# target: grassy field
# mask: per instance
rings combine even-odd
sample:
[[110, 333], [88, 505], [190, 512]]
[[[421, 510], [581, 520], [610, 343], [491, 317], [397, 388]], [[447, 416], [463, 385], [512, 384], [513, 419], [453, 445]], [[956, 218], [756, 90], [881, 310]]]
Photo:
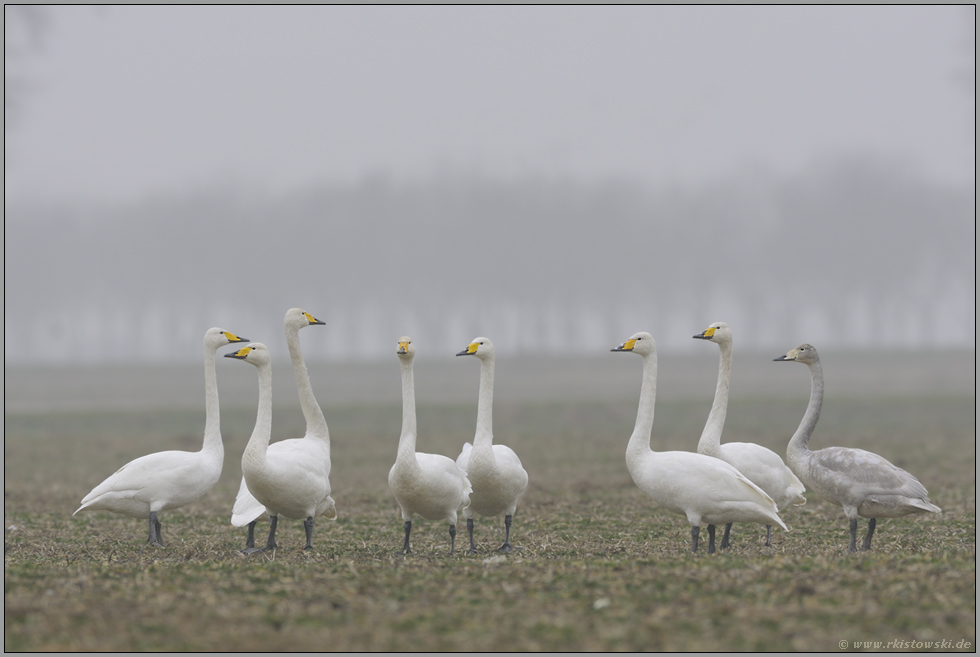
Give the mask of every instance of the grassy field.
[[[333, 438], [333, 488], [340, 518], [315, 524], [313, 552], [304, 552], [302, 522], [282, 520], [277, 552], [243, 558], [244, 532], [227, 523], [240, 476], [239, 463], [256, 411], [223, 400], [222, 419], [227, 462], [220, 482], [203, 500], [162, 516], [165, 549], [146, 546], [146, 522], [104, 513], [71, 514], [84, 494], [126, 461], [155, 450], [200, 448], [204, 410], [185, 408], [5, 412], [5, 650], [14, 651], [249, 650], [493, 651], [780, 650], [830, 651], [862, 649], [855, 642], [903, 642], [898, 648], [929, 649], [925, 642], [951, 641], [951, 648], [975, 650], [975, 403], [973, 395], [834, 396], [829, 392], [812, 446], [848, 445], [876, 451], [919, 477], [944, 515], [879, 521], [872, 552], [847, 554], [847, 522], [840, 510], [808, 493], [808, 504], [781, 513], [791, 532], [774, 531], [772, 550], [762, 546], [764, 527], [737, 524], [732, 549], [712, 555], [689, 552], [689, 528], [683, 518], [654, 508], [629, 478], [623, 457], [637, 409], [639, 362], [624, 365], [637, 387], [628, 398], [570, 402], [500, 400], [494, 411], [496, 437], [520, 453], [531, 481], [514, 521], [513, 541], [521, 550], [503, 558], [493, 551], [503, 540], [503, 519], [477, 519], [478, 556], [450, 555], [446, 525], [415, 519], [412, 557], [401, 556], [402, 522], [386, 483], [400, 428], [400, 407], [393, 399], [372, 405], [324, 405]], [[782, 453], [805, 408], [808, 383], [804, 369], [797, 366], [797, 395], [733, 398], [723, 441], [751, 440]], [[419, 450], [456, 455], [475, 425], [474, 403], [419, 404]], [[694, 450], [711, 398], [658, 401], [654, 448]], [[297, 408], [276, 406], [274, 436], [302, 435], [302, 418]]]

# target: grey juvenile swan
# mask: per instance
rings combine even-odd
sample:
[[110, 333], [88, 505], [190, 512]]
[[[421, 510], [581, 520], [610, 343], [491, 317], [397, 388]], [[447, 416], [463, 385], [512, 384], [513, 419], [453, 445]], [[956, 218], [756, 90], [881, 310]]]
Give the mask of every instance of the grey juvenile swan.
[[900, 517], [915, 513], [942, 513], [939, 507], [929, 502], [927, 490], [915, 477], [876, 454], [856, 448], [834, 447], [811, 451], [807, 445], [820, 416], [824, 387], [821, 364], [816, 349], [807, 343], [802, 345], [773, 360], [799, 362], [807, 365], [811, 373], [811, 393], [809, 403], [803, 418], [787, 447], [787, 462], [806, 486], [828, 501], [841, 505], [850, 523], [849, 552], [856, 552], [857, 517], [869, 518], [868, 530], [861, 549], [869, 551], [877, 517]]

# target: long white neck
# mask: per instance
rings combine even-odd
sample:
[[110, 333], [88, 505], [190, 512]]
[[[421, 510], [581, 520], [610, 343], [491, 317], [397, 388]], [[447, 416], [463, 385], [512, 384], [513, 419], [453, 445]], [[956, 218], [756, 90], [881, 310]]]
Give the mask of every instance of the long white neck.
[[415, 459], [416, 439], [417, 434], [416, 423], [416, 410], [414, 388], [413, 365], [413, 358], [401, 359], [402, 395], [403, 406], [402, 415], [402, 427], [398, 450], [398, 460], [408, 459], [414, 463]]
[[301, 406], [307, 425], [307, 435], [321, 439], [329, 445], [330, 438], [326, 420], [314, 396], [309, 376], [302, 353], [299, 337], [299, 329], [294, 326], [287, 325], [285, 330], [289, 352], [292, 363]]
[[650, 447], [655, 407], [657, 368], [657, 356], [655, 352], [642, 356], [643, 368], [642, 381], [636, 423], [627, 448], [627, 464], [652, 451]]
[[216, 381], [215, 358], [216, 347], [204, 345], [205, 377], [206, 420], [203, 445], [201, 451], [213, 454], [219, 461], [223, 461], [223, 445], [220, 430], [220, 419], [218, 391]]
[[729, 394], [732, 359], [732, 344], [728, 341], [719, 343], [720, 353], [720, 360], [719, 371], [714, 401], [699, 442], [697, 451], [702, 454], [718, 457], [720, 453], [720, 441], [726, 417]]
[[495, 358], [491, 355], [487, 358], [481, 360], [481, 373], [479, 390], [477, 424], [474, 442], [474, 449], [489, 449], [492, 444], [493, 435], [492, 424], [492, 414], [494, 379]]
[[258, 409], [256, 423], [251, 436], [243, 453], [242, 462], [249, 461], [255, 463], [264, 463], [271, 436], [272, 412], [272, 383], [271, 364], [257, 364], [259, 385], [259, 392]]
[[819, 361], [808, 364], [811, 374], [811, 388], [810, 399], [805, 413], [797, 430], [789, 442], [787, 449], [787, 460], [794, 466], [803, 462], [810, 454], [808, 443], [818, 421], [821, 409], [824, 390], [824, 384], [821, 365]]

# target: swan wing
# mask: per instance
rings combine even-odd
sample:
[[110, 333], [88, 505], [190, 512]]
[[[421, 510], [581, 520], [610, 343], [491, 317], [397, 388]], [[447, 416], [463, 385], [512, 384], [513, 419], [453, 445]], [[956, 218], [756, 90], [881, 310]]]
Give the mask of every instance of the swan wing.
[[469, 461], [472, 450], [472, 444], [468, 442], [465, 442], [461, 452], [456, 461], [457, 466], [465, 473], [468, 472]]
[[801, 494], [806, 490], [801, 481], [796, 477], [778, 454], [767, 448], [754, 443], [733, 442], [720, 445], [720, 458], [735, 467], [738, 471], [763, 490], [774, 500], [780, 509], [789, 504], [803, 504], [807, 499]]
[[89, 508], [113, 511], [136, 517], [141, 517], [152, 511], [158, 511], [181, 506], [199, 499], [211, 488], [220, 476], [221, 463], [201, 452], [170, 450], [140, 457], [123, 466], [91, 491], [82, 501], [78, 511]]
[[712, 524], [723, 524], [729, 522], [753, 522], [776, 525], [787, 529], [777, 514], [777, 506], [770, 496], [730, 464], [720, 459], [696, 453], [673, 451], [669, 452], [653, 452], [630, 470], [635, 482], [662, 507], [685, 516], [694, 524], [703, 521]]
[[901, 495], [912, 498], [927, 498], [928, 494], [924, 486], [911, 474], [896, 466], [880, 455], [857, 448], [832, 447], [812, 452], [811, 463], [823, 471], [825, 475], [841, 481], [846, 481], [849, 488], [867, 495], [872, 494]]

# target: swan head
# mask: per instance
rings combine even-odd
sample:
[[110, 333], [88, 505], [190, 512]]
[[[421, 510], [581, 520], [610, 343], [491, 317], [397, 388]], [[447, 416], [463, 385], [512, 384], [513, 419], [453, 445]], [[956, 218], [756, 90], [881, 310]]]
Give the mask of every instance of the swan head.
[[494, 347], [492, 343], [488, 338], [482, 337], [477, 337], [463, 350], [457, 353], [456, 356], [472, 355], [484, 360], [493, 357], [494, 353]]
[[245, 361], [253, 365], [258, 366], [268, 365], [272, 362], [268, 349], [263, 343], [253, 342], [236, 351], [224, 354], [226, 357]]
[[403, 360], [409, 360], [413, 358], [415, 354], [415, 348], [410, 337], [406, 336], [401, 336], [398, 341], [398, 346], [397, 355]]
[[701, 333], [693, 336], [696, 339], [701, 339], [717, 343], [731, 343], [732, 339], [731, 331], [726, 323], [722, 322], [715, 322]]
[[225, 345], [234, 343], [247, 342], [247, 338], [243, 338], [223, 329], [217, 327], [213, 327], [206, 332], [204, 338], [204, 343], [206, 347], [215, 349]]
[[286, 313], [284, 319], [284, 324], [288, 327], [298, 329], [313, 325], [324, 325], [324, 322], [319, 320], [307, 312], [299, 308], [291, 308]]
[[812, 345], [804, 343], [786, 353], [785, 355], [775, 358], [774, 361], [793, 361], [803, 363], [809, 365], [819, 361], [819, 357], [816, 349]]
[[656, 345], [653, 336], [646, 332], [640, 332], [635, 334], [619, 346], [610, 351], [616, 351], [633, 352], [645, 356], [656, 352]]

